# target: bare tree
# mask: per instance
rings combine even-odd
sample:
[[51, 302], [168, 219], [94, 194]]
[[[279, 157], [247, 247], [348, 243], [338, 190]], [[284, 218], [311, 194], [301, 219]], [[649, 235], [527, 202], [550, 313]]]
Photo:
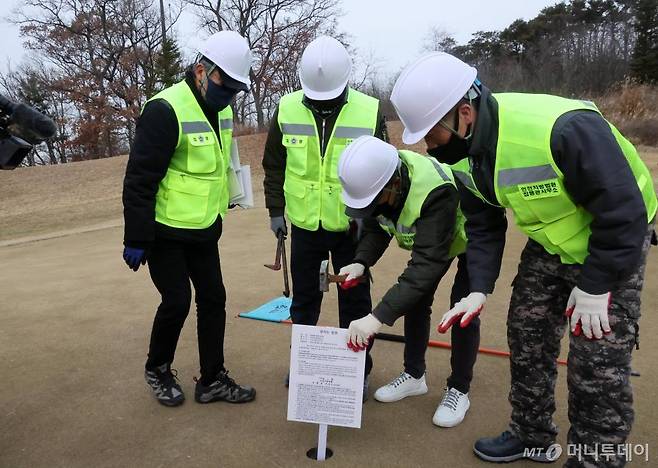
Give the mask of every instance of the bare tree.
[[426, 34], [423, 40], [422, 50], [429, 52], [451, 52], [457, 45], [457, 43], [453, 36], [444, 29], [438, 26], [432, 26]]
[[236, 104], [237, 118], [243, 122], [254, 121], [258, 127], [263, 127], [271, 115], [278, 100], [284, 94], [298, 88], [297, 66], [306, 45], [318, 35], [335, 28], [335, 21], [342, 13], [339, 8], [339, 0], [183, 0], [185, 4], [192, 6], [200, 27], [212, 33], [226, 29], [234, 30], [246, 38], [255, 56], [255, 60], [250, 75], [252, 82], [250, 95], [244, 97]]
[[[131, 139], [136, 119], [146, 96], [155, 90], [158, 79], [154, 71], [163, 36], [162, 23], [154, 0], [25, 0], [11, 20], [20, 27], [27, 46], [51, 69], [50, 90], [63, 94], [76, 108], [77, 114], [72, 130], [72, 137], [67, 144], [73, 158], [82, 159], [112, 156], [127, 150], [126, 141]], [[170, 19], [170, 29], [180, 13]]]

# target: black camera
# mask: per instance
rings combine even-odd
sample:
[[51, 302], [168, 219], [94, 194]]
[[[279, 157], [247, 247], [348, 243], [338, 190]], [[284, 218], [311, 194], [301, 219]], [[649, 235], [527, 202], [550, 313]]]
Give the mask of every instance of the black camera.
[[0, 170], [11, 170], [16, 168], [30, 152], [34, 146], [53, 136], [56, 131], [56, 126], [51, 119], [26, 104], [13, 102], [0, 94]]

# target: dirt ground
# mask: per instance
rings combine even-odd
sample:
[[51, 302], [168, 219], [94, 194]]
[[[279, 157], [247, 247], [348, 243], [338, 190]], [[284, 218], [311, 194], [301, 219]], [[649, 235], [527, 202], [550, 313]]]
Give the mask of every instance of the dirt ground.
[[[191, 313], [180, 340], [175, 365], [189, 401], [175, 409], [159, 406], [148, 392], [142, 375], [151, 325], [158, 298], [144, 267], [134, 274], [122, 264], [121, 185], [126, 157], [53, 167], [25, 169], [0, 174], [0, 357], [3, 382], [0, 386], [0, 467], [207, 467], [316, 466], [304, 454], [315, 442], [317, 431], [314, 425], [286, 422], [287, 391], [282, 382], [289, 362], [289, 326], [236, 318], [237, 313], [249, 310], [281, 294], [281, 276], [261, 266], [272, 259], [274, 245], [260, 191], [257, 208], [230, 212], [220, 244], [223, 271], [228, 294], [226, 346], [226, 365], [237, 380], [257, 387], [257, 401], [240, 407], [222, 403], [199, 405], [193, 401], [193, 376], [198, 374], [195, 319]], [[441, 430], [430, 423], [449, 370], [449, 352], [439, 349], [428, 350], [428, 394], [386, 405], [371, 399], [365, 404], [362, 429], [329, 428], [329, 445], [336, 454], [323, 465], [402, 467], [441, 466], [469, 467], [486, 466], [475, 458], [470, 447], [476, 438], [500, 433], [508, 421], [509, 364], [504, 358], [479, 355], [471, 392], [471, 409], [461, 426]], [[635, 353], [633, 367], [642, 377], [634, 377], [636, 421], [629, 443], [649, 444], [650, 462], [636, 461], [630, 466], [658, 466], [658, 378], [653, 373], [658, 355], [658, 319], [658, 264], [655, 251], [650, 255], [643, 299], [642, 347]], [[481, 345], [506, 350], [505, 319], [510, 287], [524, 238], [510, 227], [502, 274], [483, 316]], [[373, 350], [375, 365], [371, 378], [371, 393], [402, 370], [402, 344], [378, 341]], [[403, 269], [408, 254], [391, 247], [374, 272], [373, 301], [382, 295]], [[561, 430], [558, 442], [565, 444], [567, 421], [566, 367], [560, 366], [555, 419]], [[257, 167], [262, 134], [241, 139], [242, 159]], [[446, 308], [452, 273], [441, 283], [434, 306], [434, 325]], [[326, 294], [321, 325], [337, 324], [336, 291]], [[655, 176], [658, 168], [658, 150], [641, 149]], [[518, 461], [517, 467], [537, 465]], [[400, 322], [391, 331], [401, 334]], [[448, 339], [433, 332], [432, 339]]]

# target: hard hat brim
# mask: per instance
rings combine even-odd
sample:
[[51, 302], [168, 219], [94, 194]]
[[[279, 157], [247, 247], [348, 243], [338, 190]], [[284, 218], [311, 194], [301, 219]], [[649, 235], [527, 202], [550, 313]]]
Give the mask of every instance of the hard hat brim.
[[221, 70], [230, 78], [229, 82], [225, 85], [231, 88], [245, 91], [249, 92], [251, 82], [249, 77], [240, 76], [233, 73], [230, 73], [223, 69]]
[[417, 143], [424, 138], [427, 134], [438, 122], [438, 121], [426, 128], [416, 132], [409, 131], [406, 127], [403, 129], [402, 138], [403, 143], [408, 145], [412, 145]]
[[343, 201], [347, 208], [355, 209], [360, 210], [366, 208], [375, 201], [378, 196], [380, 192], [380, 190], [374, 194], [367, 197], [361, 198], [353, 198], [343, 189], [342, 193]]
[[242, 81], [236, 79], [220, 67], [216, 67], [220, 70], [222, 81], [222, 85], [235, 90], [249, 92], [249, 85]]
[[373, 217], [372, 215], [377, 205], [373, 204], [372, 208], [368, 207], [360, 209], [351, 208], [346, 206], [345, 214], [350, 218], [359, 219], [364, 218], [368, 218]]
[[360, 208], [353, 207], [346, 204], [345, 214], [349, 217], [354, 218], [364, 218], [371, 217], [376, 208], [378, 204], [377, 204], [379, 193], [377, 193], [374, 199], [368, 204], [364, 207]]
[[333, 99], [338, 97], [344, 90], [348, 83], [349, 79], [333, 90], [321, 92], [315, 91], [309, 87], [300, 79], [301, 85], [303, 91], [305, 96], [313, 100], [324, 101]]

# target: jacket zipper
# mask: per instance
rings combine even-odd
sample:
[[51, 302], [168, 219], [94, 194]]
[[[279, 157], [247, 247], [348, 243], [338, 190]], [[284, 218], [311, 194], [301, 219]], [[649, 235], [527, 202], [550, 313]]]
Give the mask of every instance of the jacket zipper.
[[321, 155], [322, 161], [324, 161], [325, 151], [324, 144], [325, 146], [325, 129], [326, 119], [322, 119], [322, 126], [321, 145], [320, 144], [321, 150]]
[[[321, 153], [321, 171], [319, 184], [320, 198], [319, 196], [320, 202], [320, 219], [322, 218], [323, 202], [322, 204], [323, 196], [322, 192], [324, 187], [324, 174], [325, 142], [326, 119], [322, 118], [322, 128], [320, 145]], [[321, 220], [319, 223], [321, 224]]]
[[[470, 169], [471, 174], [468, 174], [471, 179], [471, 181], [476, 189], [481, 195], [481, 200], [487, 204], [494, 207], [498, 208], [502, 208], [502, 205], [498, 205], [490, 202], [482, 193], [477, 186], [475, 179], [475, 172], [479, 170], [480, 164], [473, 158], [469, 156], [468, 158]], [[497, 202], [497, 196], [495, 190], [495, 168], [494, 170], [494, 196]]]

